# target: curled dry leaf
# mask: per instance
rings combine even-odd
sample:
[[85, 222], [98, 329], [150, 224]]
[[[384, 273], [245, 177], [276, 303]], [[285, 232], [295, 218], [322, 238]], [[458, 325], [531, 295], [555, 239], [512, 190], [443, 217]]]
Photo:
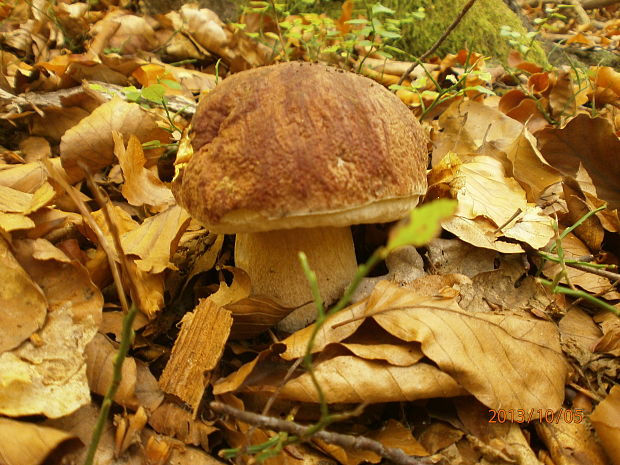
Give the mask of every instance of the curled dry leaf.
[[[140, 405], [152, 411], [159, 406], [163, 400], [163, 394], [159, 389], [156, 381], [146, 366], [131, 357], [127, 357], [124, 361], [122, 369], [122, 380], [114, 399], [119, 405], [136, 410]], [[105, 395], [111, 382], [113, 373], [113, 365], [117, 352], [116, 346], [99, 332], [86, 348], [86, 354], [88, 382], [92, 391], [101, 395]]]
[[0, 186], [9, 187], [27, 193], [33, 193], [47, 181], [47, 171], [41, 162], [34, 162], [16, 165], [3, 165], [0, 169]]
[[191, 412], [172, 402], [166, 402], [161, 405], [151, 413], [149, 420], [150, 426], [159, 433], [167, 435], [177, 439], [184, 443], [199, 446], [205, 450], [210, 450], [208, 436], [218, 430], [211, 422], [206, 422], [200, 419], [193, 419]]
[[[164, 306], [164, 278], [163, 273], [148, 273], [140, 270], [133, 260], [128, 260], [128, 272], [133, 274], [137, 295], [132, 295], [132, 299], [139, 309], [143, 313], [150, 319]], [[122, 241], [124, 235], [138, 228], [139, 224], [126, 212], [118, 205], [108, 210], [113, 221], [117, 228]], [[103, 276], [107, 267], [107, 261], [103, 251], [100, 247], [87, 265], [92, 276]], [[93, 216], [111, 247], [115, 260], [119, 261], [117, 253], [113, 247], [114, 241], [110, 233], [102, 210], [93, 212]], [[86, 233], [93, 241], [97, 240], [93, 233], [87, 229]]]
[[290, 309], [283, 307], [265, 296], [251, 296], [251, 285], [250, 278], [244, 270], [234, 267], [225, 266], [221, 268], [233, 273], [233, 280], [230, 286], [222, 279], [217, 291], [208, 297], [208, 299], [230, 311], [233, 318], [233, 325], [231, 331], [231, 338], [245, 338], [254, 336], [272, 327], [282, 319], [282, 315], [290, 314]]
[[448, 154], [429, 173], [429, 196], [449, 191], [450, 196], [458, 200], [458, 207], [455, 216], [441, 223], [443, 227], [461, 239], [476, 246], [495, 250], [505, 253], [518, 253], [524, 251], [515, 241], [527, 243], [534, 249], [538, 249], [546, 245], [553, 236], [553, 231], [551, 218], [543, 214], [541, 209], [527, 202], [525, 191], [513, 178], [507, 177], [501, 162], [488, 156], [472, 156], [469, 162], [464, 162], [455, 154]]
[[14, 257], [7, 242], [0, 236], [0, 275], [4, 277], [0, 282], [0, 297], [3, 310], [0, 314], [0, 325], [3, 329], [0, 333], [0, 353], [15, 348], [43, 326], [47, 310], [47, 301], [44, 294]]
[[190, 221], [190, 217], [186, 211], [177, 205], [173, 206], [158, 214], [148, 218], [138, 227], [122, 235], [121, 242], [124, 253], [128, 255], [135, 255], [139, 257], [135, 262], [138, 268], [142, 271], [155, 274], [160, 273], [167, 269], [176, 269], [170, 260], [175, 251], [180, 238]]
[[32, 194], [8, 187], [4, 186], [0, 186], [0, 212], [11, 213], [18, 213], [26, 215], [38, 210], [51, 202], [55, 196], [55, 192], [53, 188], [49, 183], [45, 182]]
[[161, 211], [174, 204], [175, 200], [169, 188], [151, 171], [145, 168], [146, 160], [141, 144], [136, 136], [130, 135], [126, 149], [121, 135], [118, 131], [112, 131], [114, 143], [114, 153], [118, 159], [123, 174], [124, 180], [121, 190], [123, 195], [131, 205], [140, 206], [147, 205], [156, 211]]
[[70, 433], [57, 429], [26, 422], [22, 422], [0, 417], [0, 461], [5, 465], [39, 465], [46, 463], [46, 459], [61, 447], [65, 448], [71, 445], [75, 446], [79, 445], [79, 439]]
[[[373, 403], [410, 401], [422, 399], [452, 397], [466, 395], [467, 391], [462, 387], [449, 375], [427, 363], [419, 363], [407, 367], [395, 366], [385, 363], [366, 360], [353, 356], [339, 356], [318, 363], [314, 368], [314, 374], [323, 391], [327, 403]], [[285, 384], [279, 394], [279, 398], [305, 402], [319, 402], [319, 397], [309, 374], [305, 373]], [[275, 389], [273, 385], [261, 386], [267, 392]]]
[[[620, 177], [620, 165], [617, 161], [617, 155], [620, 151], [620, 141], [614, 132], [613, 126], [608, 120], [600, 117], [592, 118], [585, 114], [580, 114], [567, 123], [563, 128], [549, 128], [542, 131], [538, 134], [542, 156], [565, 176], [577, 178], [578, 172], [582, 165], [594, 185], [596, 196], [607, 203], [610, 209], [620, 209], [620, 189], [617, 181]], [[589, 192], [587, 188], [582, 189]]]
[[[334, 319], [337, 314], [322, 327], [317, 342], [319, 349], [327, 342], [346, 338], [347, 325], [353, 327], [349, 334], [360, 330], [360, 314], [375, 321], [388, 333], [403, 341], [421, 343], [422, 353], [436, 364], [439, 369], [425, 363], [418, 363], [404, 368], [381, 362], [365, 360], [355, 356], [339, 355], [315, 362], [314, 370], [329, 402], [373, 402], [402, 401], [429, 397], [462, 395], [464, 388], [490, 408], [528, 408], [556, 409], [562, 404], [567, 367], [562, 357], [557, 330], [552, 323], [510, 315], [499, 315], [483, 312], [475, 313], [462, 311], [452, 298], [427, 297], [384, 281], [379, 283], [367, 301], [354, 305], [359, 318], [349, 319], [349, 323], [334, 327]], [[309, 375], [304, 374], [287, 383], [281, 393], [282, 398], [315, 403], [318, 398]], [[296, 333], [283, 342], [288, 350], [281, 357], [301, 356], [308, 341], [310, 327]], [[229, 388], [238, 387], [261, 362], [253, 362], [252, 366], [247, 365], [236, 375], [225, 380]], [[250, 390], [273, 389], [264, 386], [253, 386]], [[246, 375], [239, 379], [242, 370]]]
[[[126, 102], [117, 97], [97, 107], [92, 113], [66, 132], [62, 137], [60, 148], [62, 164], [72, 183], [82, 179], [84, 175], [79, 167], [79, 163], [83, 163], [93, 172], [110, 165], [114, 160], [114, 142], [111, 131], [117, 131], [123, 135], [124, 140], [128, 140], [130, 135], [136, 136], [141, 143], [157, 140], [164, 144], [168, 143], [170, 136], [166, 131], [158, 126], [152, 114], [141, 108], [138, 104]], [[156, 160], [161, 154], [164, 149], [154, 149], [149, 151], [149, 156]]]
[[433, 167], [450, 152], [454, 152], [465, 161], [472, 154], [488, 155], [497, 159], [504, 165], [507, 175], [514, 177], [525, 190], [529, 201], [534, 203], [546, 188], [560, 180], [559, 173], [545, 161], [537, 148], [537, 143], [530, 132], [519, 122], [503, 114], [499, 110], [477, 102], [468, 101], [454, 103], [439, 118], [440, 125], [444, 130], [438, 138], [433, 153]]
[[122, 10], [114, 10], [107, 14], [105, 18], [94, 25], [91, 29], [91, 34], [101, 37], [95, 39], [97, 45], [92, 46], [102, 49], [107, 47], [120, 49], [123, 54], [131, 54], [145, 50], [151, 50], [155, 48], [159, 45], [155, 32], [145, 18], [130, 14]]
[[611, 390], [608, 396], [599, 404], [591, 415], [590, 419], [597, 433], [608, 456], [613, 463], [620, 463], [620, 387], [616, 385]]

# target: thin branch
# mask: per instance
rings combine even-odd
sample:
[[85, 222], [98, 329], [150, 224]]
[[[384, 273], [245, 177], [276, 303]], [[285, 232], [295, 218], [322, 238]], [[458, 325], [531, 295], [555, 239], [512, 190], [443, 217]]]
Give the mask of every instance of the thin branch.
[[[564, 260], [566, 266], [582, 271], [597, 275], [608, 279], [615, 282], [620, 280], [620, 274], [603, 269], [592, 265], [576, 263], [570, 260]], [[560, 260], [558, 256], [540, 253], [541, 256], [548, 260], [556, 262]]]
[[398, 465], [428, 465], [437, 463], [437, 457], [416, 457], [406, 454], [402, 449], [385, 446], [379, 442], [363, 436], [352, 436], [323, 430], [315, 432], [308, 436], [313, 427], [304, 426], [294, 422], [240, 410], [220, 402], [210, 402], [210, 408], [215, 412], [233, 417], [246, 423], [275, 431], [286, 432], [307, 440], [314, 438], [320, 439], [331, 444], [335, 444], [344, 448], [371, 451], [386, 459], [390, 460]]
[[469, 0], [464, 6], [459, 14], [442, 35], [423, 55], [418, 58], [418, 62], [411, 65], [401, 76], [397, 84], [401, 85], [402, 83], [413, 70], [417, 64], [421, 62], [435, 52], [439, 47], [456, 27], [468, 11], [473, 5], [477, 0]]

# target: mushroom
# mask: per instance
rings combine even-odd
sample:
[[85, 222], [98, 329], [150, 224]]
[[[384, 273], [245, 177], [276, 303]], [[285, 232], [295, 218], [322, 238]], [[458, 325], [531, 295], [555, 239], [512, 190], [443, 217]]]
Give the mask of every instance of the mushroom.
[[[173, 191], [178, 201], [192, 216], [215, 233], [236, 234], [235, 263], [249, 274], [254, 294], [267, 296], [285, 308], [299, 307], [312, 301], [309, 285], [298, 260], [298, 251], [304, 251], [316, 275], [322, 297], [327, 304], [336, 300], [353, 277], [357, 266], [350, 225], [388, 222], [403, 218], [416, 204], [426, 189], [425, 169], [427, 164], [426, 138], [417, 120], [402, 102], [382, 86], [364, 76], [319, 64], [289, 62], [241, 72], [226, 79], [200, 102], [192, 123], [191, 137], [194, 155], [173, 183]], [[295, 312], [298, 317], [280, 329], [293, 330], [311, 321], [315, 308], [310, 304]]]

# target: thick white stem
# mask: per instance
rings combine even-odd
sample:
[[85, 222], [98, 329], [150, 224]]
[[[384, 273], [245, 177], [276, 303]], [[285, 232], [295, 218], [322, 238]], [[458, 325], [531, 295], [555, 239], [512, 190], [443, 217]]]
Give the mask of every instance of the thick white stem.
[[[353, 277], [357, 267], [353, 242], [350, 228], [324, 228], [281, 230], [257, 233], [242, 233], [236, 235], [235, 256], [235, 265], [245, 270], [251, 278], [253, 295], [265, 295], [284, 307], [297, 307], [312, 301], [310, 287], [299, 262], [298, 254], [301, 250], [307, 255], [309, 264], [316, 274], [321, 295], [327, 305], [334, 302], [342, 293]], [[294, 312], [297, 321], [285, 325], [285, 330], [294, 330], [310, 322], [315, 308], [310, 304]]]

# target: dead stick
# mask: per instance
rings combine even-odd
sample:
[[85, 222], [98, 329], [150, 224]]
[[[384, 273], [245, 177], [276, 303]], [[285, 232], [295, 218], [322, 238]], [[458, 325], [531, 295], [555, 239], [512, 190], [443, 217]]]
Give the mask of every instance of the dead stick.
[[[407, 455], [402, 449], [385, 446], [379, 442], [363, 436], [354, 436], [321, 430], [316, 432], [306, 439], [316, 438], [346, 448], [361, 450], [369, 450], [399, 465], [429, 465], [437, 462], [436, 458], [426, 457], [415, 457]], [[217, 413], [229, 415], [246, 423], [276, 431], [286, 432], [304, 438], [309, 432], [312, 427], [301, 425], [297, 423], [241, 410], [235, 408], [219, 402], [210, 402], [210, 408]]]
[[413, 70], [417, 64], [421, 62], [435, 52], [452, 31], [459, 23], [468, 11], [473, 5], [477, 0], [469, 0], [464, 6], [459, 14], [452, 23], [437, 41], [433, 45], [430, 49], [426, 51], [423, 55], [418, 58], [418, 61], [410, 66], [405, 73], [402, 74], [397, 84], [400, 85]]

